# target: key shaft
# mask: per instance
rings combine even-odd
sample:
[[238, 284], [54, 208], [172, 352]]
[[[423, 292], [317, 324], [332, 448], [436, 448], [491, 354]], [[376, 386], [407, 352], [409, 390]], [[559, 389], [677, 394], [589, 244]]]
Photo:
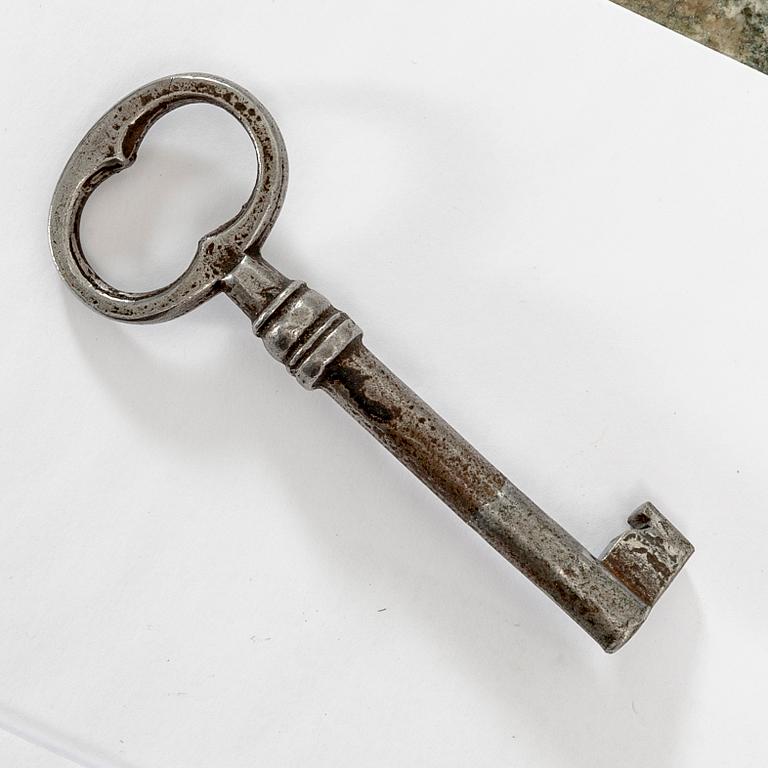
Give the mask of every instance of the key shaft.
[[[615, 555], [608, 562], [594, 557], [573, 537], [526, 496], [390, 370], [362, 343], [362, 330], [316, 291], [285, 277], [260, 257], [243, 254], [240, 264], [225, 280], [227, 294], [247, 315], [270, 352], [308, 389], [320, 388], [330, 396], [495, 549], [547, 594], [609, 653], [619, 649], [643, 623], [653, 603], [680, 569], [693, 548], [649, 503], [639, 521], [656, 526], [648, 537], [637, 538], [634, 553], [621, 565]], [[618, 550], [626, 553], [626, 544]]]

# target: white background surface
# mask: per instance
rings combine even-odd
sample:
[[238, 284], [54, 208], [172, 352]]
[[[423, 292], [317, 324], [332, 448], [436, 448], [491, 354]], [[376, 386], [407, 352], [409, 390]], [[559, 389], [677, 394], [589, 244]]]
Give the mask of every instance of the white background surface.
[[[262, 766], [739, 766], [766, 765], [766, 429], [768, 78], [601, 0], [495, 3], [250, 2], [12, 2], [0, 31], [3, 272], [0, 424], [0, 765], [16, 768], [194, 768]], [[129, 328], [101, 318], [78, 303], [55, 274], [46, 243], [46, 210], [59, 172], [80, 137], [111, 104], [151, 78], [186, 70], [211, 71], [241, 82], [269, 107], [284, 133], [292, 166], [286, 206], [263, 253], [287, 275], [306, 280], [359, 322], [372, 349], [522, 488], [596, 553], [623, 529], [625, 516], [648, 497], [694, 541], [698, 552], [631, 644], [611, 658], [464, 525], [321, 393], [306, 394], [264, 352], [237, 309], [223, 297], [170, 324]], [[99, 190], [84, 215], [84, 242], [93, 262], [121, 288], [155, 288], [185, 268], [198, 237], [236, 211], [248, 194], [256, 168], [244, 133], [226, 114], [202, 106], [178, 111], [151, 130], [136, 166]]]

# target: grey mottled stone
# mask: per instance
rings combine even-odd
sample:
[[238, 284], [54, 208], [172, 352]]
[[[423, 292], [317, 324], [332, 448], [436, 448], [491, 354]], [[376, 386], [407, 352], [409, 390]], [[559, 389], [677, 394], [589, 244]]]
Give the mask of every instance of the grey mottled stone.
[[768, 0], [612, 0], [617, 4], [665, 26], [762, 72], [768, 74]]

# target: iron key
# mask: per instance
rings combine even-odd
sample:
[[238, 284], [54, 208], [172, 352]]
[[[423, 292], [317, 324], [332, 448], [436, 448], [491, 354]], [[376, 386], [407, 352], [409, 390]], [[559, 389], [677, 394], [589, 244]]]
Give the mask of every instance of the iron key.
[[[609, 653], [619, 649], [635, 632], [694, 550], [690, 542], [650, 503], [644, 504], [629, 517], [630, 529], [611, 543], [602, 557], [596, 558], [519, 490], [385, 366], [364, 346], [359, 326], [324, 297], [301, 282], [291, 281], [264, 260], [260, 252], [281, 208], [287, 177], [287, 159], [283, 140], [271, 115], [248, 91], [226, 80], [210, 75], [186, 74], [162, 78], [131, 93], [98, 120], [74, 151], [56, 187], [49, 217], [49, 236], [54, 259], [63, 278], [83, 301], [105, 316], [127, 322], [157, 322], [177, 317], [222, 291], [242, 309], [268, 350], [306, 389], [323, 389], [478, 533], [548, 595]], [[133, 164], [146, 131], [162, 116], [177, 107], [199, 101], [224, 108], [244, 126], [258, 155], [258, 178], [250, 198], [236, 217], [201, 239], [189, 268], [176, 280], [160, 290], [140, 293], [121, 292], [100, 278], [85, 259], [79, 236], [80, 215], [91, 193], [103, 180]]]

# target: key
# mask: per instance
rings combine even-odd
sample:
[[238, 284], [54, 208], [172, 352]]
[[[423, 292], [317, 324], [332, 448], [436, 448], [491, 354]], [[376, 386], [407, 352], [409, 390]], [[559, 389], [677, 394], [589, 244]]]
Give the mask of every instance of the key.
[[[638, 630], [652, 607], [694, 551], [689, 541], [649, 502], [629, 516], [629, 527], [598, 559], [531, 501], [370, 352], [362, 342], [362, 331], [352, 319], [302, 282], [290, 280], [265, 261], [260, 253], [281, 208], [287, 177], [287, 154], [277, 125], [267, 110], [248, 91], [224, 79], [209, 75], [187, 74], [162, 78], [131, 93], [99, 119], [75, 149], [55, 189], [49, 220], [50, 244], [57, 268], [72, 290], [91, 308], [108, 317], [127, 322], [159, 322], [180, 316], [221, 292], [241, 308], [268, 350], [306, 389], [324, 390], [483, 538], [551, 598], [609, 653], [617, 650]], [[88, 263], [79, 238], [79, 218], [92, 191], [107, 178], [133, 164], [141, 142], [152, 125], [173, 108], [196, 102], [211, 103], [231, 113], [247, 131], [258, 157], [258, 173], [254, 191], [238, 215], [200, 240], [192, 263], [180, 277], [160, 290], [137, 293], [122, 292], [102, 280]]]

